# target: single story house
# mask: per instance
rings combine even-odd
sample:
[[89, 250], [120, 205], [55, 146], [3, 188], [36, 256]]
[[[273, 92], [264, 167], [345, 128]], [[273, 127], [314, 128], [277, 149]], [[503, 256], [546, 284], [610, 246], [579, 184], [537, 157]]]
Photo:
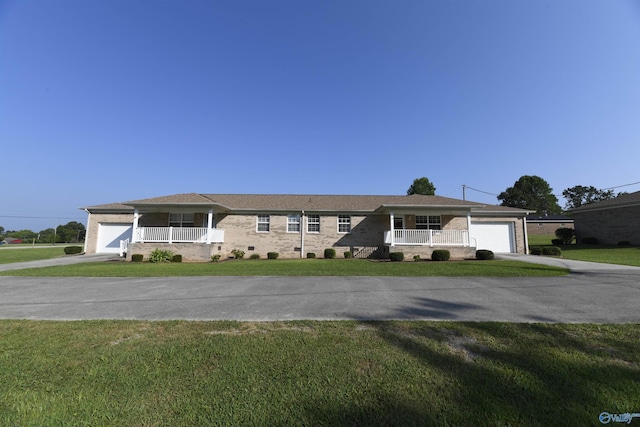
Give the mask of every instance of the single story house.
[[409, 259], [416, 254], [428, 259], [434, 249], [449, 249], [453, 258], [474, 257], [476, 249], [489, 249], [495, 252], [526, 253], [527, 237], [525, 217], [530, 211], [500, 206], [494, 206], [438, 196], [315, 195], [217, 194], [203, 194], [189, 193], [82, 208], [88, 213], [85, 253], [102, 253], [141, 254], [146, 257], [155, 249], [168, 249], [188, 260], [209, 261], [213, 255], [228, 257], [234, 249], [245, 251], [247, 257], [255, 252], [264, 258], [268, 252], [278, 252], [281, 258], [300, 258], [311, 252], [322, 258], [325, 248], [334, 248], [339, 257], [348, 250], [357, 258], [386, 258], [390, 252], [402, 251]]
[[611, 199], [581, 206], [570, 211], [574, 219], [576, 234], [576, 241], [580, 243], [583, 238], [595, 237], [599, 243], [615, 245], [622, 241], [628, 241], [635, 245], [640, 245], [640, 191], [622, 195]]
[[545, 216], [533, 215], [529, 215], [526, 217], [527, 227], [527, 231], [529, 235], [555, 235], [555, 231], [559, 228], [574, 228], [574, 219], [565, 215], [549, 215]]

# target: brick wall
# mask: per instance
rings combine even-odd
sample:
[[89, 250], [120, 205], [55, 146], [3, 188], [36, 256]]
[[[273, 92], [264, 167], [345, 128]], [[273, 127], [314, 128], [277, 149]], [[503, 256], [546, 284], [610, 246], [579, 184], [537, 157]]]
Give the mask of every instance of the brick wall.
[[599, 243], [606, 244], [617, 245], [621, 241], [629, 241], [635, 245], [640, 245], [640, 206], [631, 207], [583, 212], [574, 212], [574, 216], [576, 235], [576, 240], [579, 244], [582, 238], [587, 237], [593, 237], [597, 238]]

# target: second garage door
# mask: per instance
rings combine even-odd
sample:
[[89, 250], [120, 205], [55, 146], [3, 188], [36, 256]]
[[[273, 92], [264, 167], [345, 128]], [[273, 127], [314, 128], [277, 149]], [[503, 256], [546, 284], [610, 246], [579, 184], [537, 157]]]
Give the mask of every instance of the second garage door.
[[512, 222], [475, 222], [471, 222], [470, 234], [472, 238], [476, 239], [478, 249], [488, 249], [496, 253], [511, 253], [515, 252], [515, 247], [514, 228]]
[[132, 235], [132, 224], [122, 223], [100, 223], [99, 228], [97, 253], [119, 253], [120, 249], [120, 241], [128, 238], [131, 239]]

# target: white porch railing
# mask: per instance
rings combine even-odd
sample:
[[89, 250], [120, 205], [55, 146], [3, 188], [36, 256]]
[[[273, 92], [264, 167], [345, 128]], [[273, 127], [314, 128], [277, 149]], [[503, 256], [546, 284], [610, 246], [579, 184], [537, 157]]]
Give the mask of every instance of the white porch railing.
[[137, 242], [177, 243], [206, 243], [210, 232], [211, 236], [210, 242], [220, 243], [224, 242], [224, 230], [216, 229], [209, 229], [206, 227], [138, 227], [134, 232], [134, 240]]
[[130, 240], [128, 237], [127, 239], [121, 240], [120, 241], [120, 250], [119, 255], [120, 257], [124, 256], [124, 254], [128, 253], [128, 247]]
[[448, 246], [475, 247], [475, 239], [470, 238], [468, 230], [426, 230], [404, 229], [393, 230], [393, 241], [392, 238], [392, 232], [388, 231], [384, 233], [385, 244], [404, 245], [431, 246]]

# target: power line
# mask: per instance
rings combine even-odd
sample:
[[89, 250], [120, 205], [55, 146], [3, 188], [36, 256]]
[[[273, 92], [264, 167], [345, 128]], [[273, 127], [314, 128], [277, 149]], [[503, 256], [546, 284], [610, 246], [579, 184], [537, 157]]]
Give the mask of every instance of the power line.
[[497, 198], [498, 194], [493, 193], [477, 189], [467, 186], [463, 186], [467, 189], [470, 189], [475, 191], [478, 192], [483, 193], [489, 195], [496, 196]]
[[640, 180], [639, 182], [636, 182], [628, 184], [621, 185], [607, 188], [603, 189], [605, 190], [612, 190], [618, 188], [640, 184]]
[[84, 217], [78, 216], [74, 217], [56, 216], [35, 216], [13, 215], [0, 215], [0, 218], [10, 218], [31, 219], [80, 219]]
[[[636, 185], [640, 184], [640, 181], [632, 183], [626, 184], [605, 188], [602, 190], [613, 190], [618, 188]], [[485, 194], [498, 197], [500, 195], [499, 194], [488, 192], [464, 185], [463, 186], [464, 188], [476, 191]], [[563, 197], [565, 196], [559, 195], [554, 195], [557, 197]]]

